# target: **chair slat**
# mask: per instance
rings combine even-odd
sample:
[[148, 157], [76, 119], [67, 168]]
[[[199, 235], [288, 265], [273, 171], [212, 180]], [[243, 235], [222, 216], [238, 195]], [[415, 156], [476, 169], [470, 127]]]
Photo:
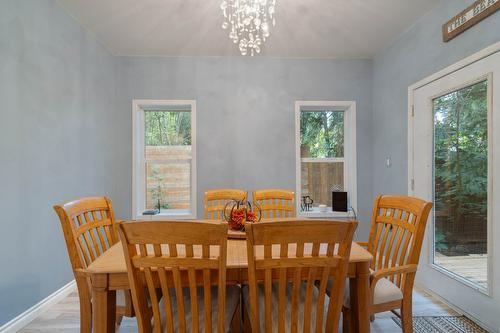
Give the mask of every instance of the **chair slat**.
[[259, 206], [263, 218], [277, 218], [292, 217], [296, 216], [295, 198], [295, 194], [293, 191], [274, 189], [257, 190], [253, 192], [253, 200], [254, 204]]
[[189, 282], [190, 298], [191, 307], [192, 321], [192, 331], [194, 332], [198, 332], [199, 330], [199, 318], [198, 299], [197, 292], [196, 273], [194, 268], [189, 268], [188, 271]]
[[203, 276], [204, 298], [204, 302], [205, 314], [204, 318], [205, 322], [205, 328], [206, 332], [211, 332], [212, 330], [212, 318], [211, 314], [212, 312], [211, 291], [210, 274], [210, 270], [206, 269], [204, 270], [203, 271]]
[[292, 284], [292, 288], [291, 309], [291, 332], [296, 333], [298, 330], [298, 320], [299, 304], [301, 281], [301, 267], [295, 267], [294, 270], [294, 276]]
[[204, 199], [204, 219], [222, 220], [223, 216], [223, 210], [228, 201], [234, 200], [241, 201], [246, 200], [248, 194], [244, 191], [235, 189], [218, 189], [205, 192]]
[[303, 332], [305, 333], [310, 332], [312, 302], [313, 302], [312, 295], [315, 282], [316, 270], [315, 266], [309, 269], [309, 276], [307, 280], [306, 291], [304, 303], [304, 311]]
[[[124, 249], [134, 301], [137, 305], [137, 314], [140, 330], [147, 326], [152, 314], [154, 320], [153, 331], [158, 331], [164, 326], [169, 333], [177, 326], [179, 332], [193, 331], [199, 332], [203, 324], [205, 332], [212, 332], [212, 286], [217, 284], [217, 331], [225, 331], [225, 280], [227, 241], [227, 225], [199, 222], [163, 221], [153, 222], [127, 222], [119, 225], [120, 236]], [[151, 310], [138, 300], [146, 299], [144, 287], [147, 287]], [[156, 320], [156, 312], [165, 311], [165, 323], [161, 322], [161, 316]], [[161, 309], [158, 303], [160, 299], [156, 296], [160, 290], [165, 308]], [[203, 301], [198, 301], [198, 293], [203, 290]], [[134, 254], [136, 249], [140, 250], [138, 254]], [[175, 315], [172, 307], [176, 308]], [[177, 231], [177, 235], [171, 233]]]
[[158, 267], [158, 273], [163, 297], [162, 298], [164, 302], [164, 311], [166, 319], [166, 327], [168, 332], [174, 332], [174, 320], [172, 312], [171, 297], [169, 289], [169, 284], [168, 284], [166, 272], [164, 267]]
[[266, 269], [265, 272], [264, 290], [265, 306], [265, 326], [266, 332], [272, 332], [272, 325], [273, 321], [272, 314], [272, 274], [271, 269]]
[[[95, 256], [96, 258], [100, 256], [101, 254], [96, 237], [94, 232], [95, 228], [91, 229], [93, 230], [88, 230], [87, 232], [90, 236], [91, 242], [91, 246], [95, 254]], [[92, 223], [93, 221], [91, 217], [91, 212], [88, 212], [83, 214], [85, 221], [86, 224]]]
[[[156, 293], [156, 289], [154, 284], [152, 275], [151, 268], [148, 267], [144, 269], [145, 279], [146, 277], [147, 288], [149, 295], [149, 300], [150, 298], [152, 304], [158, 304], [158, 297]], [[152, 306], [154, 326], [155, 330], [155, 332], [159, 332], [158, 327], [161, 327], [161, 320], [160, 316], [159, 307], [157, 306]]]
[[[89, 231], [82, 233], [83, 239], [83, 243], [89, 255], [92, 262], [96, 259], [96, 257], [93, 251], [92, 247], [92, 243], [87, 233]], [[79, 215], [76, 217], [79, 224], [80, 225], [82, 225], [86, 223], [82, 220], [81, 215]]]
[[[317, 332], [323, 331], [323, 321], [324, 303], [327, 283], [330, 276], [334, 277], [334, 284], [339, 284], [341, 280], [345, 279], [352, 237], [356, 226], [356, 222], [309, 221], [291, 221], [287, 223], [275, 222], [264, 222], [248, 225], [247, 230], [247, 248], [249, 268], [248, 272], [250, 303], [250, 319], [253, 330], [263, 327], [266, 332], [271, 332], [273, 327], [277, 327], [278, 332], [284, 332], [286, 327], [290, 327], [291, 332], [309, 332], [313, 326]], [[332, 311], [338, 315], [331, 318], [339, 318], [343, 288], [339, 287], [335, 289], [336, 295], [332, 295], [332, 299], [339, 300], [332, 303]], [[259, 305], [257, 295], [259, 276], [263, 279], [264, 304]], [[278, 301], [278, 311], [276, 318], [272, 318], [272, 306], [271, 302], [276, 292]], [[265, 306], [263, 319], [259, 317], [259, 306]], [[320, 282], [319, 294], [314, 297], [316, 289], [316, 281]], [[278, 281], [277, 290], [273, 286], [273, 281]], [[331, 239], [339, 239], [337, 246]], [[287, 313], [288, 305], [290, 308], [289, 317]], [[301, 319], [303, 324], [298, 325]], [[277, 323], [272, 322], [277, 319]]]

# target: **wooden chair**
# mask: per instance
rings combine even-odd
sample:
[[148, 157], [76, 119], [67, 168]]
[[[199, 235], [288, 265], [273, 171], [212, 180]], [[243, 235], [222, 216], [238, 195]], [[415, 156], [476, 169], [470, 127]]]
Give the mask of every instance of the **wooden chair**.
[[155, 221], [123, 223], [119, 224], [119, 231], [124, 250], [133, 301], [135, 307], [139, 332], [226, 332], [234, 318], [241, 318], [236, 313], [239, 307], [240, 287], [235, 285], [226, 287], [227, 225], [200, 222]]
[[[248, 280], [250, 285], [243, 287], [244, 305], [250, 310], [245, 319], [245, 327], [247, 331], [283, 332], [287, 331], [296, 332], [323, 332], [326, 325], [326, 332], [338, 332], [339, 321], [342, 305], [344, 284], [346, 277], [353, 234], [357, 226], [357, 222], [316, 221], [306, 220], [304, 221], [291, 221], [287, 223], [273, 222], [262, 222], [247, 225]], [[332, 275], [334, 283], [329, 302], [326, 293], [327, 282]]]
[[[115, 225], [115, 218], [111, 202], [107, 197], [88, 197], [53, 207], [59, 217], [63, 231], [69, 256], [78, 290], [80, 305], [80, 332], [92, 332], [92, 312], [90, 279], [86, 271], [87, 266], [118, 241]], [[118, 299], [124, 306], [117, 306], [118, 322], [122, 316], [134, 316], [130, 292], [123, 292], [118, 294]]]
[[[416, 198], [404, 196], [378, 196], [375, 200], [370, 234], [368, 243], [358, 243], [366, 247], [373, 256], [371, 282], [371, 305], [370, 312], [374, 320], [373, 314], [381, 312], [392, 311], [402, 319], [403, 333], [413, 332], [412, 323], [412, 294], [414, 281], [429, 213], [432, 207], [432, 203]], [[349, 331], [350, 316], [349, 303], [346, 296], [346, 303], [344, 309], [344, 333]], [[396, 313], [394, 309], [400, 309], [400, 314]]]
[[296, 216], [295, 197], [295, 193], [292, 191], [276, 189], [267, 189], [263, 190], [258, 190], [253, 192], [253, 203], [259, 205], [262, 213], [262, 218], [273, 218], [294, 217]]
[[227, 202], [231, 200], [246, 200], [248, 194], [244, 191], [235, 189], [216, 189], [214, 190], [210, 190], [205, 192], [204, 199], [204, 219], [223, 220], [223, 210]]

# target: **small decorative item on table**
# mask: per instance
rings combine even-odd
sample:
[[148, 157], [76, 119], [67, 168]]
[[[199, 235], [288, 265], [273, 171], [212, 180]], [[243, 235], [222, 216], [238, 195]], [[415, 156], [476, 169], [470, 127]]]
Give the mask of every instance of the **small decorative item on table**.
[[237, 231], [243, 231], [245, 227], [245, 223], [249, 222], [252, 223], [260, 221], [261, 217], [261, 211], [258, 205], [253, 205], [249, 202], [245, 200], [244, 201], [232, 200], [227, 203], [224, 208], [224, 218], [228, 223], [229, 229]]

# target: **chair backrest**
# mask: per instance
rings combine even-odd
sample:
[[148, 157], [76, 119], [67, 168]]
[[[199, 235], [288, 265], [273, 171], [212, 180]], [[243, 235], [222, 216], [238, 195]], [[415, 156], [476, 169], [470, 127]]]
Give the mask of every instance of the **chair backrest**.
[[[260, 325], [259, 307], [264, 306], [265, 332], [271, 332], [273, 327], [272, 318], [272, 308], [278, 306], [278, 331], [284, 333], [287, 303], [286, 290], [290, 283], [292, 287], [290, 325], [300, 331], [309, 332], [312, 324], [315, 332], [323, 332], [324, 320], [326, 319], [326, 332], [337, 332], [342, 304], [344, 283], [346, 276], [353, 234], [357, 226], [357, 222], [341, 222], [317, 220], [305, 220], [303, 221], [289, 221], [289, 223], [271, 222], [261, 222], [247, 225], [246, 230], [247, 236], [248, 272], [250, 303], [250, 318], [253, 330], [258, 332]], [[303, 328], [299, 326], [299, 294], [305, 283], [305, 300], [303, 306]], [[330, 293], [330, 300], [327, 311], [327, 318], [324, 317], [324, 307], [327, 284], [329, 278], [333, 278], [333, 286]], [[263, 281], [265, 302], [259, 305], [257, 291], [259, 281]], [[278, 304], [274, 304], [272, 300], [272, 283], [278, 281]], [[312, 294], [316, 284], [318, 287], [317, 304], [313, 304]], [[317, 315], [312, 319], [314, 307]]]
[[266, 189], [262, 190], [258, 190], [253, 192], [253, 202], [259, 205], [262, 213], [262, 218], [279, 218], [294, 217], [296, 216], [295, 197], [295, 193], [292, 191], [277, 189]]
[[204, 199], [204, 219], [223, 220], [223, 210], [227, 202], [231, 200], [237, 200], [239, 201], [246, 200], [248, 194], [244, 191], [235, 189], [213, 189], [205, 192]]
[[107, 197], [88, 197], [80, 199], [61, 205], [56, 205], [53, 207], [59, 217], [63, 231], [69, 255], [74, 273], [79, 269], [84, 269], [105, 251], [118, 241], [115, 225], [115, 218], [111, 202]]
[[[212, 285], [219, 286], [217, 293], [217, 332], [224, 332], [227, 238], [227, 225], [201, 222], [159, 221], [152, 222], [129, 222], [119, 224], [119, 231], [124, 250], [132, 296], [140, 332], [152, 332], [151, 318], [153, 318], [153, 328], [155, 332], [160, 332], [162, 326], [167, 328], [167, 332], [174, 332], [174, 321], [178, 320], [178, 327], [180, 332], [186, 332], [186, 315], [183, 294], [183, 287], [189, 287], [192, 332], [198, 332], [199, 325], [199, 310], [197, 290], [199, 285], [203, 286], [204, 310], [204, 325], [206, 333], [212, 330], [212, 311], [211, 290]], [[163, 324], [160, 314], [158, 288], [160, 289], [166, 315]], [[174, 318], [172, 308], [176, 306], [178, 318]], [[172, 304], [171, 300], [175, 294], [176, 304]], [[148, 307], [148, 298], [151, 303]]]
[[[380, 195], [375, 199], [373, 211], [371, 228], [368, 245], [368, 251], [374, 256], [370, 268], [377, 270], [412, 264], [418, 264], [423, 240], [429, 213], [432, 207], [432, 203], [417, 198], [405, 196], [384, 196]], [[397, 274], [388, 278], [401, 288], [403, 281], [403, 274]]]

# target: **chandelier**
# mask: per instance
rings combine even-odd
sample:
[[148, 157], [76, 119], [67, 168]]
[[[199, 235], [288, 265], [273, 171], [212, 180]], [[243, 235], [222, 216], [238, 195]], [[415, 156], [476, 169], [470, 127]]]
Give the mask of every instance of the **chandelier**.
[[261, 44], [266, 41], [270, 34], [270, 25], [275, 26], [275, 15], [276, 0], [223, 0], [220, 6], [224, 16], [224, 20], [222, 24], [222, 29], [229, 29], [229, 37], [233, 42], [238, 45], [240, 53], [244, 56], [248, 54], [252, 56], [256, 53], [260, 53], [261, 49]]

